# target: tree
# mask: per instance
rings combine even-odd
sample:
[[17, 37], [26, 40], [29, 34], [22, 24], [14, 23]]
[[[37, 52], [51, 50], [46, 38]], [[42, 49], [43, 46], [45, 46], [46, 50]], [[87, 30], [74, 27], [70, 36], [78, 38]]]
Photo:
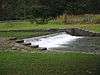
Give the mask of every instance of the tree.
[[[88, 13], [93, 14], [97, 13], [100, 14], [100, 9], [99, 4], [100, 6], [100, 0], [0, 0], [0, 12], [1, 10], [0, 14], [0, 18], [2, 15], [2, 17], [6, 17], [7, 20], [24, 19], [32, 19], [36, 22], [40, 22], [38, 21], [45, 22], [49, 20], [47, 19], [54, 18], [65, 13], [70, 14], [76, 14], [74, 15], [81, 14], [86, 14]], [[1, 17], [0, 19], [1, 21]]]

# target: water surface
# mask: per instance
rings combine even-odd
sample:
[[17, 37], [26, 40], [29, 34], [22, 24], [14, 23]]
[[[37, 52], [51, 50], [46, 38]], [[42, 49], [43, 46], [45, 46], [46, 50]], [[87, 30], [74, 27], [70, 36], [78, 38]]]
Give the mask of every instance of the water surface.
[[68, 34], [64, 32], [60, 33], [57, 33], [49, 35], [44, 36], [36, 37], [25, 39], [24, 40], [25, 43], [31, 43], [33, 45], [39, 45], [39, 47], [47, 48], [49, 50], [53, 50], [68, 51], [75, 51], [90, 52], [99, 52], [100, 50], [100, 37], [83, 37], [73, 36]]

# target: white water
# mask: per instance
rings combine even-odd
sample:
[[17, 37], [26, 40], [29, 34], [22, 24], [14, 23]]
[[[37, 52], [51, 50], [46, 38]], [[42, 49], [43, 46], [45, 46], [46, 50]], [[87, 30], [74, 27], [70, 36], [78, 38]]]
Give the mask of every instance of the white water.
[[58, 33], [44, 36], [31, 38], [25, 39], [24, 40], [25, 43], [31, 43], [33, 45], [39, 45], [39, 47], [43, 47], [44, 49], [44, 47], [48, 49], [53, 48], [63, 47], [62, 44], [68, 44], [72, 41], [76, 40], [77, 39], [82, 37], [80, 37], [72, 36], [64, 32], [60, 33]]

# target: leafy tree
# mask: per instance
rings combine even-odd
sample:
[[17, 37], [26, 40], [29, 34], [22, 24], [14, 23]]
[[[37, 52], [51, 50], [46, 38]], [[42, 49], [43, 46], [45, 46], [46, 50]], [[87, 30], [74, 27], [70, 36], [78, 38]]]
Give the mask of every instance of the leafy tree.
[[6, 20], [26, 19], [30, 19], [38, 23], [41, 22], [45, 22], [52, 18], [58, 17], [57, 16], [65, 13], [70, 14], [76, 14], [74, 15], [81, 14], [88, 14], [86, 13], [90, 14], [88, 13], [92, 14], [96, 14], [96, 13], [100, 14], [100, 0], [0, 0], [0, 19], [1, 21], [2, 17], [6, 19], [3, 20], [7, 19]]

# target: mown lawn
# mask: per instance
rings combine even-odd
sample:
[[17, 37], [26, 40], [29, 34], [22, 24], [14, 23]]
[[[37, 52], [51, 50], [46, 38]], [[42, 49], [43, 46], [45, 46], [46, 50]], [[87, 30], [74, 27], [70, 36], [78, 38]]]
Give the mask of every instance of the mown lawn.
[[96, 59], [100, 56], [98, 55], [89, 54], [77, 53], [55, 53], [57, 52], [51, 53], [53, 52], [49, 53], [48, 52], [46, 53], [41, 53], [43, 52], [39, 53], [38, 52], [36, 53], [28, 53], [12, 52], [0, 52], [0, 75], [97, 75], [97, 74], [100, 69], [99, 65], [100, 61], [100, 60]]
[[56, 23], [50, 22], [47, 24], [33, 24], [29, 22], [7, 22], [3, 23], [0, 23], [0, 30], [26, 30], [39, 29], [48, 29], [52, 28], [56, 29], [69, 28], [80, 28], [92, 31], [99, 32], [100, 32], [100, 24], [68, 24]]

